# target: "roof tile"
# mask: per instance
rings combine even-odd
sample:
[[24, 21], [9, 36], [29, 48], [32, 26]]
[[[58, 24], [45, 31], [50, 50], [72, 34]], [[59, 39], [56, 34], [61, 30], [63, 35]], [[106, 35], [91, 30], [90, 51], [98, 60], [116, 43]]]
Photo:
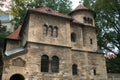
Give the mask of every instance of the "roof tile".
[[48, 14], [61, 17], [71, 19], [71, 17], [67, 15], [60, 13], [57, 11], [51, 9], [47, 7], [44, 7], [40, 8], [32, 9], [32, 11], [35, 11]]
[[12, 39], [19, 40], [19, 35], [21, 28], [21, 26], [19, 26], [15, 31], [6, 37], [8, 39]]

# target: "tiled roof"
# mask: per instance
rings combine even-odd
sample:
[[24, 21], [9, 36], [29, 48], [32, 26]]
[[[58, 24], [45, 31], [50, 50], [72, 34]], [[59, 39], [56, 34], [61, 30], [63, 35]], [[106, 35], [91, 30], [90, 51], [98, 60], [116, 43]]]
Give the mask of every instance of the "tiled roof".
[[90, 9], [89, 9], [83, 5], [78, 5], [74, 10], [69, 13], [70, 14], [74, 13], [74, 12], [82, 10], [86, 10], [92, 12], [94, 16], [95, 14], [95, 12]]
[[85, 9], [89, 9], [83, 5], [80, 5], [76, 7], [75, 10]]
[[71, 19], [71, 17], [67, 15], [60, 13], [57, 11], [51, 9], [47, 7], [43, 7], [41, 8], [31, 9], [32, 11], [36, 11], [42, 13], [49, 14], [55, 16], [56, 16], [64, 18]]
[[21, 28], [21, 26], [19, 26], [15, 31], [6, 37], [8, 39], [12, 39], [19, 40], [19, 35]]

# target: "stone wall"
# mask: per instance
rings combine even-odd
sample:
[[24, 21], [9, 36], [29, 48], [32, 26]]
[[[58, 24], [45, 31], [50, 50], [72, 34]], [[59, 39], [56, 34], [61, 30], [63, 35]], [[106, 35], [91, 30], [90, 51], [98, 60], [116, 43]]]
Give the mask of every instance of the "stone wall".
[[[79, 51], [71, 50], [71, 48], [69, 47], [57, 46], [47, 45], [35, 43], [28, 43], [27, 47], [28, 51], [26, 54], [23, 54], [12, 58], [4, 61], [5, 64], [3, 74], [3, 80], [9, 80], [12, 75], [16, 74], [20, 74], [24, 76], [26, 80], [94, 80], [105, 80], [107, 79], [106, 76], [105, 64], [102, 63], [105, 63], [104, 60], [103, 54], [91, 53]], [[48, 56], [51, 62], [51, 60], [52, 56], [56, 56], [58, 57], [60, 62], [59, 65], [59, 71], [60, 72], [56, 73], [51, 72], [51, 68], [50, 67], [48, 72], [41, 72], [41, 56], [43, 55], [48, 55]], [[73, 64], [77, 64], [78, 68], [78, 74], [76, 75], [72, 75], [72, 66]], [[93, 74], [93, 69], [95, 68], [96, 70], [96, 75]], [[16, 64], [12, 64], [16, 62], [13, 61], [17, 61], [22, 65]], [[94, 56], [96, 57], [93, 57]], [[17, 60], [18, 59], [20, 60]]]
[[[36, 14], [31, 14], [30, 17], [29, 24], [28, 37], [28, 41], [35, 42], [43, 43], [48, 44], [59, 45], [66, 46], [70, 46], [70, 33], [69, 35], [70, 29], [70, 24], [69, 20], [67, 20], [63, 18], [56, 18], [56, 17], [44, 14], [40, 14], [34, 13]], [[51, 36], [51, 32], [48, 32], [47, 36], [42, 33], [44, 33], [43, 30], [44, 32], [43, 28], [45, 24], [49, 26], [47, 27], [51, 26], [55, 27], [54, 26], [58, 27], [58, 35], [57, 37]]]

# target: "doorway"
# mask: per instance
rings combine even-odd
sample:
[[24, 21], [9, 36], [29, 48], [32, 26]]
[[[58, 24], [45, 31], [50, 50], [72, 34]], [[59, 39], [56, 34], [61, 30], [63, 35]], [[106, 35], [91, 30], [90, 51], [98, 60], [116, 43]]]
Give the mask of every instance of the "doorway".
[[24, 76], [20, 74], [15, 74], [11, 76], [10, 79], [11, 80], [25, 80]]

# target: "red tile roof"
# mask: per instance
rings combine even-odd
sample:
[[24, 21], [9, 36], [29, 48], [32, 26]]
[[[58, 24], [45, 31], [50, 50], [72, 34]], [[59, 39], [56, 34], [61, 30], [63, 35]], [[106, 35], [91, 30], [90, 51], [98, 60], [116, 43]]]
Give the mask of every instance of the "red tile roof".
[[57, 11], [51, 9], [47, 7], [43, 7], [41, 8], [31, 9], [32, 11], [36, 11], [42, 13], [49, 14], [55, 16], [56, 16], [64, 18], [71, 19], [71, 17], [67, 15], [60, 13]]
[[15, 31], [6, 37], [8, 39], [12, 39], [19, 40], [19, 35], [21, 28], [21, 26], [19, 26]]
[[77, 11], [84, 10], [86, 10], [92, 12], [95, 18], [95, 12], [90, 9], [89, 9], [83, 5], [80, 5], [78, 6], [71, 12], [68, 14], [71, 14]]

